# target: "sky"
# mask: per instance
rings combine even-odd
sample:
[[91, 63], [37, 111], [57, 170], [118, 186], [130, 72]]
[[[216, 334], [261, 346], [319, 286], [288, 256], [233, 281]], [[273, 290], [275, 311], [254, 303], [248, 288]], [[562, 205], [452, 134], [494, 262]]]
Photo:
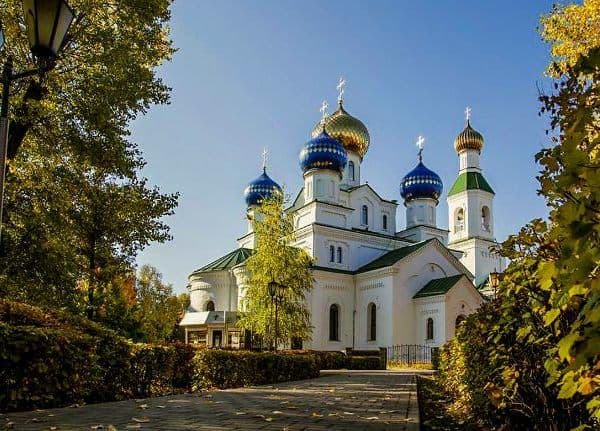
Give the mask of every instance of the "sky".
[[[190, 272], [238, 247], [236, 240], [246, 232], [244, 187], [261, 173], [263, 147], [269, 148], [268, 173], [294, 197], [303, 183], [297, 155], [320, 117], [319, 108], [325, 98], [334, 108], [337, 95], [336, 84], [341, 75], [347, 80], [344, 104], [347, 111], [363, 121], [369, 130], [372, 144], [362, 164], [361, 179], [368, 182], [383, 198], [400, 200], [398, 183], [417, 163], [416, 137], [425, 136], [424, 163], [442, 177], [445, 192], [438, 207], [438, 227], [449, 226], [445, 196], [458, 173], [458, 160], [452, 142], [464, 126], [464, 107], [472, 106], [471, 125], [486, 137], [481, 161], [485, 176], [496, 193], [494, 206], [496, 240], [503, 240], [533, 218], [547, 216], [547, 209], [537, 193], [535, 153], [548, 144], [545, 134], [547, 120], [539, 116], [538, 89], [549, 89], [549, 82], [542, 74], [548, 62], [548, 47], [540, 40], [537, 29], [540, 15], [551, 10], [549, 0], [509, 1], [450, 0], [406, 1], [221, 0], [217, 1], [176, 0], [172, 8], [171, 36], [178, 50], [172, 61], [161, 67], [158, 74], [172, 89], [171, 104], [156, 106], [133, 123], [132, 138], [138, 143], [148, 164], [142, 173], [165, 193], [180, 192], [179, 205], [174, 215], [167, 218], [174, 240], [163, 244], [152, 244], [138, 256], [137, 263], [155, 265], [177, 292], [184, 292]], [[399, 229], [405, 225], [404, 206], [399, 205], [396, 217]]]

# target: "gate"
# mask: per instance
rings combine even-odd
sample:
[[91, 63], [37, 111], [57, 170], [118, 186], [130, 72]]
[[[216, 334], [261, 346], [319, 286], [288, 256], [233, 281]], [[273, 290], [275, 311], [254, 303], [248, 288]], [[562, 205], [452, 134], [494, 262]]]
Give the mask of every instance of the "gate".
[[437, 349], [436, 347], [412, 344], [404, 344], [400, 345], [390, 346], [387, 349], [387, 359], [389, 363], [412, 364], [428, 364], [432, 362], [432, 352]]

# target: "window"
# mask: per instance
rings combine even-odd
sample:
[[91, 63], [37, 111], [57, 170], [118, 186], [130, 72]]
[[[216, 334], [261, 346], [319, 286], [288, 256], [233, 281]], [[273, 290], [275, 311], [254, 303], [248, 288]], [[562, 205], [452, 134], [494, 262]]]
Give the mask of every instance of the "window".
[[333, 304], [330, 306], [329, 317], [329, 341], [339, 341], [339, 307], [337, 304]]
[[206, 311], [215, 311], [215, 305], [213, 301], [209, 301], [206, 303], [205, 310]]
[[459, 208], [455, 210], [455, 214], [454, 221], [455, 219], [454, 226], [454, 232], [459, 232], [464, 230], [464, 212], [463, 208]]
[[353, 181], [355, 180], [355, 166], [353, 161], [350, 161], [348, 164], [348, 175], [350, 180]]
[[342, 263], [343, 257], [342, 253], [342, 249], [343, 248], [339, 247], [337, 249], [337, 261], [338, 263]]
[[426, 324], [426, 332], [427, 334], [426, 339], [429, 340], [433, 340], [434, 338], [434, 322], [432, 318], [428, 318]]
[[365, 205], [363, 205], [362, 208], [361, 219], [361, 223], [364, 225], [368, 225], [368, 207]]
[[335, 262], [335, 248], [332, 244], [330, 247], [330, 262]]
[[488, 207], [483, 205], [481, 215], [482, 225], [482, 229], [487, 232], [491, 231], [490, 230], [490, 212]]
[[368, 341], [375, 341], [377, 332], [376, 329], [376, 306], [374, 303], [370, 303], [367, 307], [368, 328]]
[[462, 315], [458, 315], [455, 321], [455, 328], [456, 330], [459, 326], [466, 318], [465, 316], [461, 314]]
[[383, 230], [387, 230], [388, 228], [388, 223], [387, 225], [388, 218], [387, 220], [387, 215], [384, 214], [382, 217], [382, 222]]

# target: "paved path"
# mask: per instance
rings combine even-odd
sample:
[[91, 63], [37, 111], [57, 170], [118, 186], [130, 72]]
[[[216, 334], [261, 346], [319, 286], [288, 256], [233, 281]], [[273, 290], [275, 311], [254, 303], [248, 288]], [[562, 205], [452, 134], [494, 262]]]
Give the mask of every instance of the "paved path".
[[414, 373], [407, 372], [379, 371], [336, 371], [323, 373], [320, 378], [274, 385], [209, 392], [204, 393], [88, 405], [76, 408], [66, 408], [0, 415], [0, 429], [7, 424], [13, 430], [124, 430], [128, 429], [159, 430], [345, 430], [418, 430], [418, 414]]

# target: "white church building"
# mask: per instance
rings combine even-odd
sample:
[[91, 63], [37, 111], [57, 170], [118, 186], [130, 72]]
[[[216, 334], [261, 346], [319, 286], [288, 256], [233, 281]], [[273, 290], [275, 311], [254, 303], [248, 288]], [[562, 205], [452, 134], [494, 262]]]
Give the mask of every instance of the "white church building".
[[[300, 164], [305, 184], [288, 210], [294, 214], [297, 244], [314, 258], [313, 274], [314, 286], [307, 296], [313, 330], [311, 340], [304, 340], [301, 347], [320, 350], [369, 349], [405, 344], [439, 346], [454, 336], [456, 325], [467, 315], [474, 312], [487, 298], [482, 291], [490, 273], [503, 272], [505, 261], [489, 248], [495, 245], [493, 207], [494, 192], [484, 177], [480, 165], [480, 156], [484, 142], [483, 136], [471, 127], [468, 107], [466, 126], [453, 142], [459, 160], [458, 175], [446, 196], [449, 218], [447, 230], [438, 226], [435, 213], [444, 188], [440, 177], [422, 162], [423, 138], [419, 139], [418, 164], [401, 180], [400, 189], [406, 215], [406, 229], [396, 231], [397, 200], [381, 197], [361, 176], [361, 166], [370, 144], [369, 132], [363, 123], [344, 109], [342, 84], [337, 110], [327, 117], [323, 107], [323, 119], [312, 131], [311, 138], [300, 150]], [[222, 346], [240, 347], [249, 342], [235, 325], [245, 289], [245, 261], [251, 255], [255, 242], [251, 219], [259, 201], [282, 190], [267, 174], [265, 166], [262, 175], [248, 184], [245, 194], [249, 218], [247, 233], [238, 239], [238, 248], [191, 273], [188, 286], [191, 304], [180, 324], [185, 330], [186, 342], [215, 347]]]

